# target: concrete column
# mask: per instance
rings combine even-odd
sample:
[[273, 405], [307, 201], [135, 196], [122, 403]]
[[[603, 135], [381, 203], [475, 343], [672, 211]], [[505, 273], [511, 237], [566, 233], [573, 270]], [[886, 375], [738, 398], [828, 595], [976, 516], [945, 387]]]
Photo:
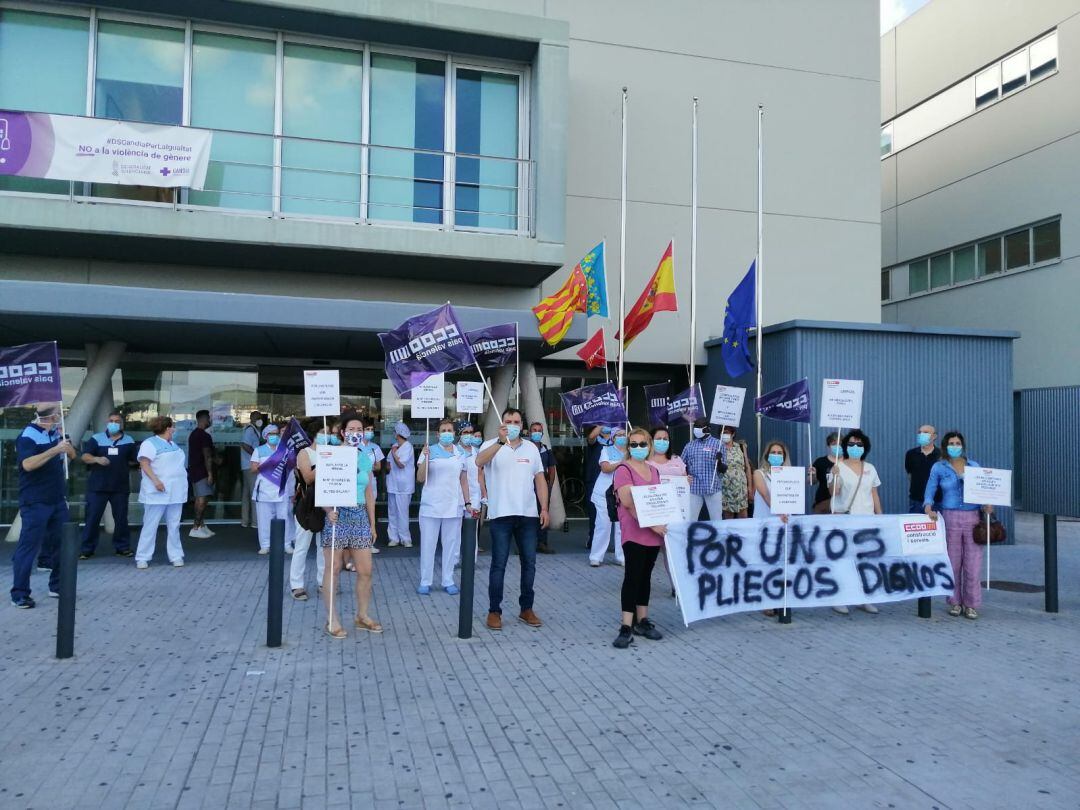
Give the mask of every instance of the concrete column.
[[507, 406], [515, 368], [511, 365], [498, 368], [489, 380], [496, 407], [492, 409], [490, 401], [485, 412], [483, 426], [485, 440], [497, 437], [502, 413]]
[[[542, 399], [534, 363], [526, 361], [521, 363], [521, 395], [526, 423], [539, 422], [543, 424], [545, 437], [550, 447], [550, 432]], [[566, 514], [557, 472], [549, 501], [549, 514], [552, 530], [561, 530], [565, 522]]]
[[[112, 373], [92, 413], [90, 427], [91, 433], [103, 427], [115, 406], [111, 381]], [[114, 534], [115, 526], [111, 505], [106, 505], [103, 517], [104, 528], [107, 533]], [[88, 368], [93, 365], [96, 359], [98, 348], [96, 344], [87, 344], [87, 364]]]

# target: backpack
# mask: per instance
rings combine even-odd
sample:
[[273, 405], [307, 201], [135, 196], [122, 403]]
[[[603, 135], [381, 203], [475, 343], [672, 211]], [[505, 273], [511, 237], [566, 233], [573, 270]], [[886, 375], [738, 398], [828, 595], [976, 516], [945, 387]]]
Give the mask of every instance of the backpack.
[[[605, 494], [608, 516], [612, 523], [618, 522], [618, 500], [614, 485], [614, 472], [613, 475], [613, 484], [606, 490]], [[630, 473], [631, 477], [631, 484], [634, 485], [635, 474], [633, 469], [624, 462], [619, 464], [615, 471], [616, 473], [620, 467], [626, 466]], [[646, 482], [647, 485], [652, 482]]]
[[316, 507], [314, 502], [315, 494], [315, 488], [306, 484], [299, 469], [295, 471], [296, 480], [294, 513], [296, 521], [303, 529], [316, 533], [324, 531], [326, 520], [326, 512], [320, 507]]

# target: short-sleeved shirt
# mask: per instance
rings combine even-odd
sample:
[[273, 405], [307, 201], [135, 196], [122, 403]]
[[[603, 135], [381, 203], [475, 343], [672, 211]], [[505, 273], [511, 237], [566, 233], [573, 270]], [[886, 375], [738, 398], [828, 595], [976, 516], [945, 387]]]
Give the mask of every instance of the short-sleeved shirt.
[[[614, 471], [605, 473], [601, 466], [590, 494], [591, 498], [605, 499], [607, 489], [612, 486]], [[615, 445], [603, 447], [598, 463], [616, 464], [626, 460], [626, 456]]]
[[815, 505], [824, 501], [831, 497], [831, 493], [828, 482], [828, 477], [831, 473], [834, 466], [829, 456], [822, 456], [813, 461], [812, 465], [814, 470], [817, 483], [814, 498]]
[[87, 491], [93, 492], [130, 493], [130, 475], [132, 466], [137, 463], [135, 458], [138, 446], [130, 436], [125, 433], [110, 437], [105, 431], [94, 435], [83, 442], [82, 453], [96, 457], [106, 457], [109, 461], [108, 465], [90, 465], [87, 483]]
[[[399, 446], [395, 445], [387, 455], [387, 466], [386, 489], [388, 493], [405, 494], [411, 494], [415, 492], [416, 476], [416, 471], [414, 463], [415, 453], [413, 446], [407, 441]], [[394, 459], [394, 452], [403, 466], [400, 469]]]
[[[493, 519], [508, 516], [539, 517], [534, 482], [535, 475], [544, 473], [539, 452], [531, 441], [522, 440], [516, 449], [509, 444], [501, 446], [485, 467], [485, 477], [488, 499], [488, 518]], [[490, 439], [481, 446], [481, 452], [495, 443], [497, 439]]]
[[863, 462], [862, 479], [846, 464], [840, 462], [832, 468], [835, 475], [839, 471], [840, 479], [840, 488], [831, 504], [833, 513], [844, 512], [852, 514], [874, 514], [873, 489], [880, 486], [881, 482], [875, 467], [870, 462]]
[[[419, 516], [437, 518], [456, 518], [461, 516], [465, 501], [461, 486], [461, 473], [466, 471], [466, 458], [452, 445], [447, 449], [437, 444], [429, 448], [429, 458], [426, 479], [423, 485], [419, 510]], [[422, 464], [423, 453], [416, 465]]]
[[905, 469], [910, 477], [909, 496], [911, 500], [922, 502], [933, 465], [942, 458], [940, 451], [936, 446], [930, 454], [923, 453], [921, 447], [915, 447], [908, 450], [905, 456]]
[[680, 456], [674, 456], [662, 462], [657, 462], [650, 459], [647, 464], [656, 468], [662, 476], [671, 476], [684, 477], [688, 474], [685, 463]]
[[208, 478], [209, 474], [205, 462], [204, 449], [209, 450], [212, 455], [214, 448], [213, 440], [208, 431], [201, 428], [195, 428], [188, 437], [188, 454], [187, 458], [188, 464], [188, 477], [190, 482], [197, 482]]
[[[358, 448], [359, 453], [367, 455], [371, 459], [373, 468], [375, 463], [381, 462], [386, 458], [383, 450], [373, 441], [365, 443], [361, 442]], [[377, 475], [371, 474], [371, 485], [373, 493], [377, 498], [378, 492]]]
[[138, 501], [145, 504], [173, 504], [187, 502], [188, 484], [183, 453], [178, 445], [159, 436], [151, 436], [141, 443], [136, 457], [148, 459], [155, 474], [165, 487], [164, 492], [158, 492], [149, 477], [143, 474]]
[[[649, 528], [644, 528], [639, 525], [636, 518], [624, 506], [619, 498], [617, 507], [622, 544], [633, 542], [643, 546], [656, 547], [662, 545], [662, 538]], [[660, 483], [660, 472], [653, 466], [649, 464], [650, 477], [647, 479], [640, 476], [630, 468], [629, 464], [623, 464], [618, 467], [614, 473], [613, 487], [617, 493], [622, 486], [641, 486]]]
[[540, 444], [539, 448], [541, 463], [545, 472], [552, 467], [556, 466], [555, 458], [552, 450], [545, 445]]
[[722, 484], [722, 476], [716, 468], [717, 460], [724, 461], [726, 457], [722, 442], [714, 437], [710, 436], [701, 439], [692, 439], [683, 449], [681, 456], [686, 465], [688, 474], [693, 477], [691, 484], [691, 494], [701, 496], [710, 495], [720, 491]]
[[64, 501], [66, 494], [66, 483], [64, 475], [63, 454], [56, 455], [40, 467], [32, 471], [26, 471], [23, 467], [23, 461], [44, 452], [57, 445], [61, 438], [59, 431], [49, 431], [35, 424], [29, 424], [15, 442], [19, 477], [19, 506], [26, 506], [36, 504], [57, 504]]
[[[279, 487], [260, 473], [257, 473], [252, 493], [252, 500], [264, 502], [280, 502], [286, 499], [287, 490], [282, 492]], [[252, 456], [252, 462], [262, 462], [271, 456], [276, 449], [267, 443], [256, 448]]]
[[[255, 448], [259, 447], [263, 443], [262, 440], [260, 430], [253, 425], [249, 424], [243, 431], [241, 442]], [[248, 472], [251, 462], [251, 454], [247, 453], [241, 445], [241, 469]]]

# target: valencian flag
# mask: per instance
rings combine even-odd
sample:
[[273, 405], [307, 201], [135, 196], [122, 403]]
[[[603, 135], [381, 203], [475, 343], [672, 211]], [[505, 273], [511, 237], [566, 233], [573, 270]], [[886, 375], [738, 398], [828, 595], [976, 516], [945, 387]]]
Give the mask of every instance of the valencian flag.
[[60, 373], [57, 344], [53, 341], [20, 345], [0, 349], [0, 407], [4, 407], [58, 402], [62, 400]]
[[755, 412], [769, 418], [784, 421], [800, 422], [809, 424], [811, 420], [810, 403], [810, 394], [807, 378], [769, 392], [755, 399]]
[[595, 315], [604, 318], [609, 317], [605, 267], [605, 243], [601, 242], [584, 256], [577, 266], [581, 269], [587, 284], [587, 303], [586, 314], [590, 317]]
[[312, 445], [301, 425], [295, 418], [291, 418], [282, 435], [278, 445], [274, 452], [259, 465], [259, 474], [279, 488], [279, 493], [283, 493], [296, 467], [297, 457], [300, 451]]
[[403, 395], [432, 375], [452, 371], [475, 364], [475, 358], [462, 328], [451, 306], [447, 304], [408, 319], [397, 329], [377, 335], [386, 355], [385, 370], [397, 393]]
[[728, 374], [733, 378], [739, 377], [753, 369], [748, 343], [749, 329], [756, 326], [755, 300], [756, 260], [729, 297], [725, 311], [723, 338], [721, 346], [721, 355]]
[[673, 243], [670, 242], [657, 268], [646, 287], [626, 316], [622, 331], [616, 335], [616, 340], [624, 335], [624, 347], [628, 347], [635, 337], [647, 328], [655, 311], [677, 311], [677, 302], [675, 290], [673, 264]]
[[587, 282], [580, 266], [575, 266], [570, 276], [561, 288], [554, 294], [545, 298], [531, 310], [537, 316], [539, 333], [548, 344], [553, 346], [562, 340], [572, 323], [574, 314], [578, 312], [585, 313], [587, 305]]
[[659, 427], [668, 425], [668, 410], [670, 398], [670, 382], [658, 383], [660, 384], [645, 385], [644, 388], [650, 427]]
[[606, 365], [605, 343], [604, 330], [602, 327], [591, 338], [576, 351], [577, 356], [583, 360], [588, 370]]
[[508, 323], [466, 332], [467, 340], [477, 362], [482, 369], [493, 369], [515, 362], [517, 351], [517, 323]]

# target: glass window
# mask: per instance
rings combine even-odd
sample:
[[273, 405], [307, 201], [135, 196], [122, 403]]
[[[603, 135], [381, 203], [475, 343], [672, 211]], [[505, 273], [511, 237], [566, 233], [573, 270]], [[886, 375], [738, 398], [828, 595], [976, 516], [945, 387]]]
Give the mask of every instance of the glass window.
[[457, 154], [480, 155], [493, 159], [457, 157], [455, 171], [455, 224], [470, 227], [517, 229], [518, 175], [519, 131], [519, 77], [513, 74], [486, 72], [461, 68], [456, 75], [456, 148]]
[[1030, 46], [1030, 79], [1034, 80], [1053, 71], [1057, 68], [1057, 36], [1056, 32]]
[[919, 261], [910, 263], [908, 267], [908, 284], [909, 294], [913, 294], [925, 291], [929, 288], [928, 283], [928, 261], [924, 259]]
[[165, 28], [101, 20], [98, 27], [94, 109], [96, 117], [141, 122], [178, 125], [182, 123], [183, 101], [184, 30], [175, 28]]
[[273, 138], [275, 99], [275, 42], [268, 40], [239, 37], [196, 31], [193, 40], [191, 94], [191, 126], [235, 131], [215, 133], [204, 191], [191, 191], [189, 199], [193, 204], [244, 209], [271, 210], [274, 153]]
[[891, 298], [890, 271], [886, 270], [881, 272], [881, 301], [886, 301]]
[[441, 223], [443, 219], [443, 200], [445, 109], [445, 63], [441, 61], [380, 54], [371, 57], [371, 104], [370, 139], [373, 146], [370, 151], [369, 218], [427, 223]]
[[931, 288], [937, 288], [951, 285], [951, 254], [947, 253], [933, 257], [930, 261], [930, 284]]
[[975, 76], [975, 84], [976, 106], [981, 106], [997, 99], [1000, 92], [1000, 65], [996, 64]]
[[892, 135], [893, 129], [891, 123], [881, 128], [881, 156], [885, 156], [891, 153], [892, 149]]
[[286, 43], [284, 49], [283, 133], [281, 186], [281, 210], [286, 212], [359, 218], [361, 181], [362, 52]]
[[1027, 82], [1028, 62], [1027, 49], [1006, 59], [1002, 63], [1002, 95], [1024, 86]]
[[1033, 237], [1033, 254], [1034, 262], [1038, 263], [1057, 259], [1061, 257], [1060, 240], [1060, 221], [1056, 220], [1036, 226], [1032, 229]]
[[1005, 252], [1007, 269], [1014, 269], [1030, 265], [1030, 230], [1026, 229], [1005, 236]]
[[958, 283], [975, 278], [975, 245], [970, 245], [958, 249], [953, 252], [953, 283]]
[[978, 243], [978, 273], [980, 277], [1001, 272], [1002, 266], [1001, 241], [1000, 236]]

